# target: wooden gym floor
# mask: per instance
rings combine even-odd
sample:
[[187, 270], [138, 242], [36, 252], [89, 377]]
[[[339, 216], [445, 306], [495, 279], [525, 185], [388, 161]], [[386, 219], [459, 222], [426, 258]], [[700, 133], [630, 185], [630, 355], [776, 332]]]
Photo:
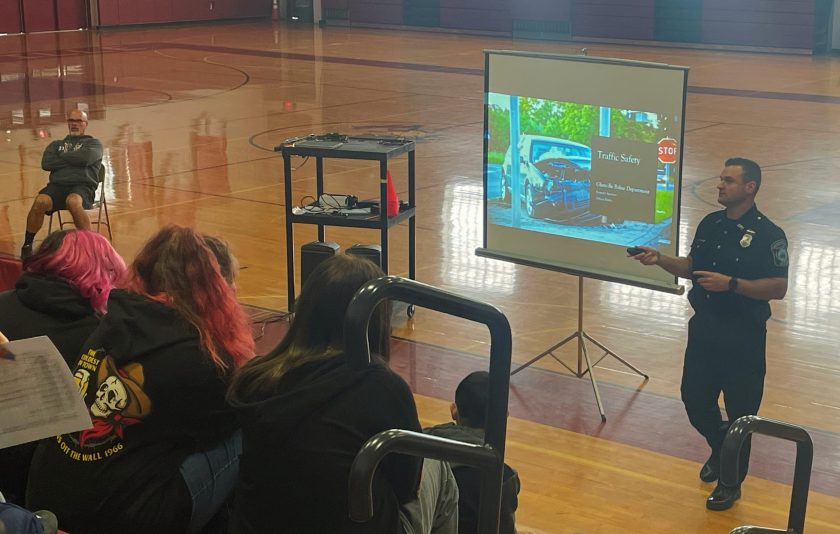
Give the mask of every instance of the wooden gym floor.
[[[18, 252], [28, 208], [46, 178], [39, 161], [47, 142], [65, 136], [64, 113], [82, 104], [90, 110], [89, 133], [104, 141], [110, 182], [107, 191], [116, 248], [129, 260], [156, 229], [167, 223], [190, 225], [230, 240], [242, 264], [238, 293], [244, 303], [278, 311], [286, 307], [282, 160], [271, 149], [284, 138], [322, 132], [407, 136], [417, 140], [417, 277], [421, 281], [490, 302], [504, 310], [512, 325], [514, 361], [522, 362], [569, 335], [577, 326], [577, 278], [474, 256], [482, 238], [482, 162], [483, 48], [576, 53], [581, 45], [457, 35], [288, 25], [261, 22], [0, 37], [0, 252]], [[698, 220], [716, 207], [715, 183], [724, 159], [738, 154], [759, 161], [766, 173], [757, 205], [786, 231], [791, 244], [790, 288], [785, 301], [775, 303], [769, 329], [767, 386], [761, 414], [805, 426], [814, 436], [816, 452], [807, 524], [810, 533], [840, 532], [840, 361], [840, 257], [840, 61], [836, 58], [588, 44], [588, 54], [691, 66], [687, 107], [680, 242], [685, 253]], [[557, 533], [726, 532], [744, 523], [782, 528], [786, 524], [794, 448], [760, 438], [753, 447], [752, 474], [737, 505], [728, 512], [706, 512], [703, 500], [712, 488], [696, 477], [707, 452], [701, 438], [690, 428], [679, 401], [679, 382], [689, 307], [685, 298], [621, 285], [585, 281], [585, 330], [651, 375], [647, 383], [608, 357], [597, 369], [609, 421], [601, 425], [589, 382], [571, 376], [549, 358], [512, 378], [507, 460], [520, 471], [523, 482], [519, 519], [525, 530]], [[406, 340], [393, 364], [413, 386], [424, 423], [444, 422], [456, 383], [470, 370], [485, 367], [489, 338], [484, 328], [420, 309], [413, 321], [399, 323], [396, 334]], [[369, 197], [377, 193], [376, 164], [327, 160], [327, 191]], [[406, 226], [392, 229], [391, 273], [407, 273]], [[314, 192], [314, 162], [299, 163], [292, 184], [296, 200]], [[376, 232], [329, 228], [328, 238], [346, 246], [379, 240]], [[392, 166], [398, 193], [405, 193], [405, 167], [400, 159]], [[315, 238], [314, 228], [296, 228], [295, 249]], [[574, 368], [577, 356], [570, 345], [559, 352]]]

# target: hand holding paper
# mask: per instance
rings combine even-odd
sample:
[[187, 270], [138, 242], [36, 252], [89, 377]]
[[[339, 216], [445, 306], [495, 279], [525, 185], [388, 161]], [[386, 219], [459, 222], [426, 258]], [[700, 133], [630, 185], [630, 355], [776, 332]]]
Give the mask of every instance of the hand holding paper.
[[9, 341], [1, 331], [0, 334], [0, 359], [8, 359], [15, 360], [15, 355], [8, 349], [8, 345]]
[[47, 336], [1, 343], [7, 339], [0, 336], [0, 349], [9, 354], [14, 354], [14, 358], [3, 357], [0, 361], [0, 449], [61, 434], [87, 429], [92, 426], [89, 413], [71, 373], [61, 355]]

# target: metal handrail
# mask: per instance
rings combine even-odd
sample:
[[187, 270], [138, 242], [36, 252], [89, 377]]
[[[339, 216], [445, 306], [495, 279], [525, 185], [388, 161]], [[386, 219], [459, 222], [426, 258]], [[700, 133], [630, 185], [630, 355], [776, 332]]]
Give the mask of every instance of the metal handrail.
[[741, 526], [734, 529], [729, 533], [732, 534], [797, 534], [793, 531], [753, 526]]
[[373, 514], [373, 502], [363, 496], [370, 495], [374, 472], [381, 461], [389, 453], [399, 453], [414, 456], [470, 464], [486, 470], [495, 470], [499, 460], [497, 451], [486, 445], [482, 446], [401, 429], [391, 429], [379, 433], [370, 438], [358, 453], [351, 468], [349, 487], [350, 493], [350, 517], [360, 523], [369, 520]]
[[760, 534], [775, 533], [802, 534], [804, 530], [805, 517], [813, 457], [813, 443], [807, 431], [800, 427], [784, 422], [751, 415], [739, 418], [731, 426], [725, 438], [722, 448], [720, 482], [725, 486], [733, 487], [738, 485], [740, 478], [740, 451], [747, 438], [754, 433], [766, 435], [796, 442], [796, 456], [788, 522], [787, 530], [773, 529], [765, 527], [747, 526], [738, 527], [730, 534]]
[[509, 322], [502, 312], [493, 306], [415, 281], [392, 276], [386, 276], [372, 281], [358, 291], [348, 307], [344, 325], [344, 344], [348, 365], [360, 368], [370, 364], [370, 353], [367, 333], [371, 315], [378, 304], [387, 299], [397, 300], [482, 323], [488, 327], [491, 339], [490, 352], [488, 403], [484, 446], [469, 444], [402, 430], [389, 430], [373, 436], [361, 449], [351, 467], [349, 505], [352, 520], [363, 522], [372, 518], [372, 480], [375, 469], [385, 455], [393, 452], [452, 461], [475, 466], [482, 470], [482, 485], [479, 512], [479, 531], [483, 533], [496, 533], [498, 528], [504, 460], [511, 349], [511, 334]]

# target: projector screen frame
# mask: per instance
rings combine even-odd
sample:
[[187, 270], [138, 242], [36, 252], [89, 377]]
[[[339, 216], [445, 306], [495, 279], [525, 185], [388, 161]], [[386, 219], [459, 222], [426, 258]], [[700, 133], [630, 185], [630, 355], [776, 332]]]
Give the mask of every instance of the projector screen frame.
[[500, 253], [483, 247], [475, 248], [475, 254], [480, 257], [504, 261], [529, 267], [533, 267], [542, 269], [600, 281], [617, 283], [678, 295], [684, 294], [686, 288], [682, 285], [678, 285], [672, 288], [665, 287], [640, 281], [635, 281], [609, 275], [602, 274], [544, 263], [536, 260], [513, 256], [509, 254]]
[[[485, 93], [483, 131], [483, 180], [484, 184], [483, 207], [483, 247], [477, 248], [475, 252], [478, 256], [507, 261], [517, 264], [603, 281], [618, 283], [674, 294], [682, 294], [685, 289], [674, 275], [673, 282], [641, 279], [637, 279], [628, 274], [610, 271], [600, 272], [595, 268], [571, 264], [561, 261], [551, 261], [488, 247], [488, 228], [491, 223], [489, 212], [490, 195], [488, 194], [489, 180], [488, 163], [490, 136], [489, 122], [490, 118], [489, 108], [491, 56], [497, 55], [591, 63], [605, 65], [614, 65], [626, 67], [643, 67], [649, 69], [664, 69], [682, 72], [682, 84], [681, 107], [679, 115], [679, 150], [674, 180], [675, 198], [672, 203], [671, 230], [674, 254], [679, 254], [679, 227], [682, 189], [683, 151], [685, 131], [685, 119], [687, 96], [688, 67], [629, 60], [586, 56], [562, 55], [546, 53], [503, 50], [485, 50], [485, 65], [484, 88]], [[569, 239], [574, 240], [578, 238], [557, 234], [560, 239]], [[594, 241], [592, 246], [613, 245]], [[512, 230], [523, 230], [512, 226]], [[504, 228], [497, 223], [496, 227]]]

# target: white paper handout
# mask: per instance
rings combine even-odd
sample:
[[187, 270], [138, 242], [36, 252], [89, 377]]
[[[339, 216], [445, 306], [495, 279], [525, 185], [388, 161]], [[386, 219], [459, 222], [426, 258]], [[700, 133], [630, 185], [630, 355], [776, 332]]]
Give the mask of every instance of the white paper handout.
[[0, 449], [61, 434], [92, 428], [90, 416], [80, 394], [78, 386], [60, 353], [47, 336], [33, 338], [9, 342], [5, 347], [14, 355], [14, 359], [0, 357]]

